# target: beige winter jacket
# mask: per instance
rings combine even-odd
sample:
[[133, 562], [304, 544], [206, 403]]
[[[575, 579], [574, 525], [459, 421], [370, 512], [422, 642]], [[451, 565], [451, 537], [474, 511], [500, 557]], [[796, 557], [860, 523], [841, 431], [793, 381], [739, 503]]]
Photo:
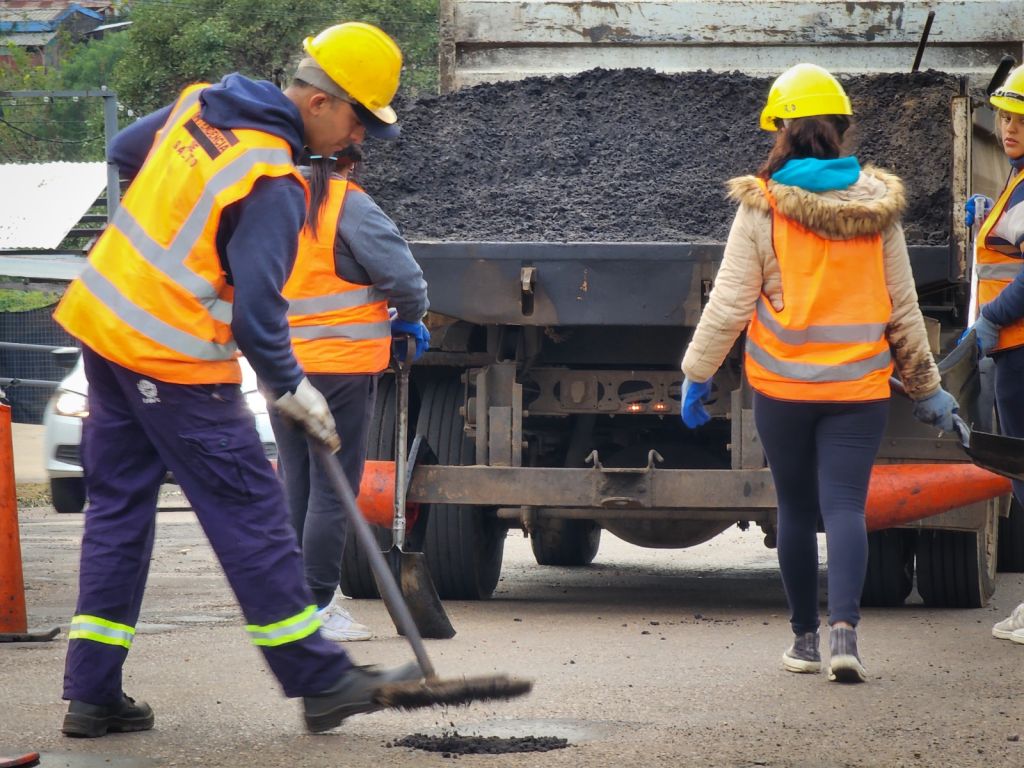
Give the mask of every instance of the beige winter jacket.
[[[900, 219], [906, 203], [901, 179], [879, 169], [865, 166], [857, 182], [847, 189], [816, 193], [768, 181], [780, 213], [827, 238], [837, 239], [882, 233], [885, 273], [893, 309], [886, 332], [897, 372], [911, 397], [918, 400], [934, 393], [940, 386], [939, 374], [929, 348]], [[682, 362], [683, 373], [693, 381], [704, 382], [716, 372], [753, 315], [759, 295], [763, 292], [776, 310], [782, 310], [785, 299], [778, 262], [774, 254], [771, 239], [771, 209], [754, 176], [741, 176], [728, 182], [729, 197], [739, 203], [713, 289]]]

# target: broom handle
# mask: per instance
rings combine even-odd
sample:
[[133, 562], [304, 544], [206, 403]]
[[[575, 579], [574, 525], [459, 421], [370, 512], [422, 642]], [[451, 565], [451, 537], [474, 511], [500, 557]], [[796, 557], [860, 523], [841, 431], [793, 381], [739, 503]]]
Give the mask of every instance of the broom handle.
[[356, 505], [356, 501], [348, 482], [339, 465], [327, 447], [310, 437], [306, 437], [335, 491], [341, 499], [343, 508], [355, 530], [358, 541], [368, 559], [388, 610], [396, 619], [402, 632], [408, 641], [426, 679], [435, 677], [434, 668], [428, 657], [423, 641], [402, 594], [378, 546], [377, 541]]

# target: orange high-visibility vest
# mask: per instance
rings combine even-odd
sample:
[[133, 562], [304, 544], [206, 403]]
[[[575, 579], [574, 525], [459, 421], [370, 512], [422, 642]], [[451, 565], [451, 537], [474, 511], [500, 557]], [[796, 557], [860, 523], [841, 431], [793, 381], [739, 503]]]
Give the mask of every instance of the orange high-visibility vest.
[[[1021, 253], [1014, 248], [1012, 253], [1004, 253], [987, 246], [988, 235], [1004, 212], [1007, 204], [1014, 190], [1024, 182], [1024, 170], [1009, 181], [979, 230], [977, 238], [976, 259], [975, 267], [978, 280], [977, 302], [982, 306], [994, 300], [1016, 277], [1024, 266]], [[1024, 318], [1000, 328], [997, 344], [992, 351], [999, 351], [1024, 345]]]
[[763, 293], [748, 327], [745, 355], [745, 371], [752, 388], [769, 397], [790, 401], [841, 402], [884, 400], [890, 396], [889, 378], [894, 367], [885, 333], [892, 309], [885, 273], [881, 234], [842, 240], [829, 240], [780, 214], [765, 181], [759, 181], [772, 209], [773, 249], [780, 266], [784, 308], [777, 312]]
[[231, 330], [233, 288], [227, 284], [215, 242], [223, 210], [247, 196], [259, 178], [293, 176], [307, 189], [294, 164], [287, 140], [261, 131], [246, 129], [219, 130], [201, 119], [199, 95], [208, 84], [196, 84], [185, 89], [157, 136], [138, 175], [130, 186], [111, 223], [92, 250], [85, 271], [69, 286], [54, 316], [67, 331], [107, 359], [133, 371], [162, 381], [185, 384], [241, 382], [238, 354]]
[[288, 317], [295, 356], [305, 372], [334, 374], [377, 373], [387, 368], [390, 358], [391, 336], [386, 297], [373, 286], [348, 282], [336, 274], [335, 247], [339, 222], [348, 190], [360, 188], [345, 178], [335, 176], [330, 179], [327, 198], [315, 234], [306, 226], [301, 233], [295, 266], [281, 293], [289, 302]]

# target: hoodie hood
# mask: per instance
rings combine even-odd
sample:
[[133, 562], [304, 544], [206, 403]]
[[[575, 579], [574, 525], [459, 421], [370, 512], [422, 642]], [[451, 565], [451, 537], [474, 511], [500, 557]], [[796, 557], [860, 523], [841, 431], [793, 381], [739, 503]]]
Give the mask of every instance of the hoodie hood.
[[300, 113], [293, 103], [271, 82], [252, 80], [234, 72], [224, 77], [220, 82], [204, 90], [200, 97], [202, 119], [218, 128], [258, 130], [278, 136], [288, 142], [296, 159], [302, 154], [304, 143], [304, 129]]
[[847, 188], [858, 181], [862, 168], [855, 156], [832, 159], [804, 158], [793, 158], [771, 176], [772, 180], [781, 184], [800, 187], [811, 192], [821, 192]]
[[[898, 222], [907, 206], [902, 182], [897, 176], [867, 165], [854, 183], [846, 188], [819, 193], [811, 192], [799, 187], [768, 181], [768, 187], [775, 198], [778, 212], [826, 238], [841, 239], [879, 234]], [[771, 212], [768, 201], [755, 176], [741, 176], [727, 182], [728, 197], [761, 212]]]

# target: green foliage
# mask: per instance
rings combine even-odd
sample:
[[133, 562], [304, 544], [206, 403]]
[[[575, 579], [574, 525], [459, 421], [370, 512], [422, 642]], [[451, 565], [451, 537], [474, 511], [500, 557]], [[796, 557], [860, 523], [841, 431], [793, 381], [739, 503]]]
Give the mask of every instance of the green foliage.
[[140, 115], [172, 102], [186, 84], [199, 81], [214, 81], [233, 71], [285, 86], [301, 53], [302, 40], [328, 26], [347, 20], [359, 20], [377, 24], [394, 36], [405, 53], [404, 91], [414, 93], [437, 90], [437, 0], [209, 0], [152, 0], [133, 4], [126, 52], [115, 70], [114, 84], [123, 103]]
[[15, 312], [26, 311], [55, 304], [59, 298], [59, 294], [46, 292], [5, 289], [0, 289], [0, 312]]

